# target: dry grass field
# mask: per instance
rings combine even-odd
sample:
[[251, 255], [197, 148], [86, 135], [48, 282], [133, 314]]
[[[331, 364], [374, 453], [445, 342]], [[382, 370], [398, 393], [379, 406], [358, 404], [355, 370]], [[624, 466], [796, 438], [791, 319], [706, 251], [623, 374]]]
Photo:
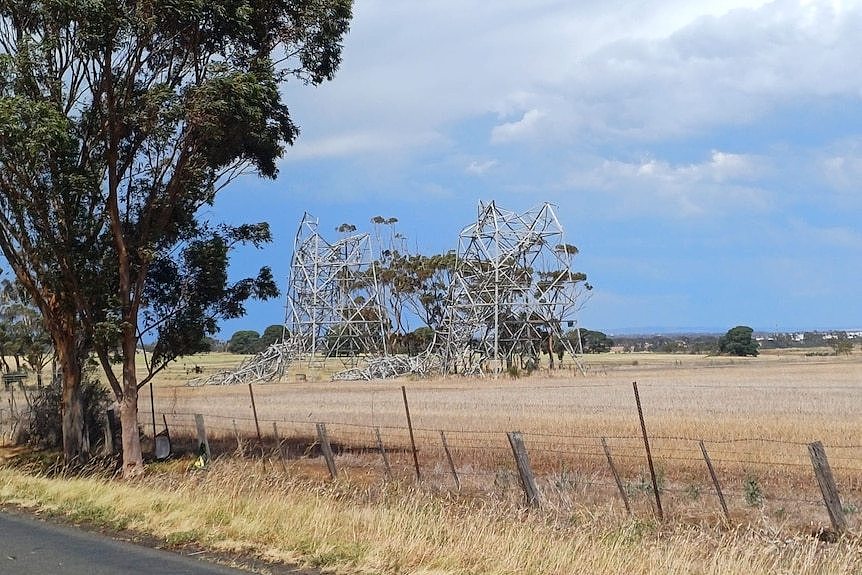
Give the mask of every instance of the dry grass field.
[[[313, 448], [316, 422], [324, 422], [337, 452], [339, 467], [370, 480], [383, 480], [382, 461], [376, 451], [374, 428], [378, 428], [398, 474], [409, 479], [412, 467], [401, 386], [407, 390], [424, 482], [448, 489], [453, 486], [439, 435], [443, 429], [465, 492], [516, 498], [519, 494], [506, 431], [521, 431], [549, 506], [602, 505], [618, 497], [600, 441], [606, 439], [637, 513], [651, 514], [648, 475], [632, 386], [637, 381], [666, 507], [674, 517], [687, 523], [717, 520], [720, 516], [698, 441], [703, 439], [722, 482], [734, 519], [747, 522], [765, 513], [793, 529], [806, 530], [828, 522], [813, 475], [806, 443], [823, 441], [853, 525], [858, 525], [862, 498], [862, 357], [808, 356], [799, 351], [741, 358], [651, 354], [609, 354], [591, 357], [586, 377], [572, 371], [546, 372], [521, 378], [458, 378], [335, 383], [325, 380], [335, 366], [322, 373], [304, 370], [305, 381], [297, 381], [296, 368], [280, 383], [254, 386], [255, 402], [266, 445], [273, 444], [273, 421], [281, 438], [293, 446], [294, 457], [305, 455], [310, 476], [320, 476], [325, 469]], [[203, 414], [210, 434], [221, 439], [224, 450], [236, 448], [235, 433], [248, 440], [256, 436], [248, 387], [186, 387], [186, 366], [180, 364], [157, 380], [154, 390], [157, 414], [164, 414], [175, 433], [193, 433], [193, 413]], [[213, 354], [192, 359], [206, 372], [237, 362], [236, 356]], [[142, 397], [141, 422], [146, 428], [150, 422], [148, 397]]]
[[[186, 387], [196, 364], [206, 374], [239, 362], [236, 356], [212, 354], [182, 361], [157, 378], [153, 389], [160, 426], [163, 413], [178, 444], [194, 435], [193, 414], [203, 413], [216, 457], [203, 472], [194, 468], [192, 453], [148, 466], [148, 475], [132, 484], [110, 480], [111, 475], [56, 479], [17, 464], [0, 469], [0, 501], [59, 513], [72, 520], [150, 534], [175, 547], [194, 541], [209, 548], [271, 560], [323, 568], [325, 572], [436, 575], [463, 574], [773, 574], [862, 574], [862, 419], [862, 358], [781, 353], [746, 359], [649, 354], [622, 354], [591, 357], [586, 377], [569, 371], [537, 374], [519, 379], [448, 379], [333, 383], [327, 377], [337, 366], [318, 372], [297, 368], [281, 383], [253, 386], [264, 444], [258, 446], [248, 387]], [[818, 439], [825, 444], [844, 505], [850, 531], [834, 540], [812, 471], [805, 444]], [[521, 430], [541, 489], [542, 509], [525, 508], [505, 431]], [[656, 520], [631, 382], [638, 382], [665, 509], [665, 522]], [[326, 422], [340, 476], [331, 482], [315, 442], [315, 422]], [[697, 442], [701, 439], [709, 450], [730, 507], [730, 521], [724, 521]], [[403, 384], [409, 399], [422, 478], [415, 481], [401, 390]], [[633, 512], [627, 516], [600, 445], [606, 437]], [[396, 480], [386, 482], [373, 428], [379, 428]], [[440, 430], [445, 432], [461, 484], [456, 490], [441, 444]], [[142, 390], [141, 425], [150, 432], [149, 390]], [[288, 457], [276, 447], [273, 423]]]

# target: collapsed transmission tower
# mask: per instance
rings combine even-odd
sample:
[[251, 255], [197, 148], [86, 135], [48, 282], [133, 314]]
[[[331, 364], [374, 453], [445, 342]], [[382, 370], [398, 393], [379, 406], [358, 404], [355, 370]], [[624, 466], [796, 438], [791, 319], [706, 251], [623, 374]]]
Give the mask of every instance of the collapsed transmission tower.
[[287, 307], [283, 340], [247, 359], [235, 369], [190, 381], [189, 385], [220, 384], [243, 384], [280, 379], [292, 363], [306, 363], [311, 367], [322, 367], [327, 358], [338, 357], [345, 366], [355, 367], [359, 361], [385, 354], [385, 328], [388, 317], [380, 302], [379, 291], [370, 238], [367, 233], [354, 233], [356, 228], [345, 223], [337, 229], [343, 235], [331, 244], [319, 232], [317, 219], [305, 212], [295, 238], [287, 291]]
[[494, 202], [479, 202], [477, 221], [461, 231], [454, 278], [448, 293], [446, 314], [439, 333], [443, 370], [448, 373], [478, 374], [487, 371], [498, 372], [510, 366], [524, 367], [537, 366], [542, 353], [548, 353], [552, 364], [554, 351], [566, 351], [581, 369], [575, 350], [562, 331], [563, 324], [574, 328], [584, 289], [589, 289], [585, 275], [572, 271], [572, 259], [578, 249], [564, 242], [564, 233], [551, 204], [545, 203], [522, 214], [499, 208]]
[[355, 365], [360, 358], [385, 353], [385, 330], [387, 314], [380, 302], [379, 289], [370, 238], [367, 233], [356, 234], [353, 226], [342, 225], [339, 229], [344, 235], [333, 243], [327, 241], [318, 233], [318, 221], [306, 213], [297, 232], [288, 288], [288, 307], [285, 325], [297, 359], [315, 365], [330, 357], [340, 357], [345, 365]]

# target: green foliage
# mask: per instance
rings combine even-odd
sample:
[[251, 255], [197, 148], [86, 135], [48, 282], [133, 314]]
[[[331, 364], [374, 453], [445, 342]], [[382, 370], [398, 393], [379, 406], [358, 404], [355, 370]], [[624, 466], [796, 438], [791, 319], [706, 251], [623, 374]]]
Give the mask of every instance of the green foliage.
[[16, 363], [16, 371], [21, 369], [20, 358], [24, 358], [29, 366], [37, 373], [38, 382], [41, 387], [42, 371], [53, 355], [52, 342], [39, 311], [33, 307], [25, 290], [16, 282], [5, 279], [0, 284], [0, 360], [8, 371], [5, 356], [12, 356]]
[[854, 347], [853, 342], [844, 333], [843, 336], [840, 335], [829, 340], [829, 346], [832, 348], [835, 355], [851, 355]]
[[[260, 246], [271, 240], [267, 224], [220, 226], [207, 222], [208, 209], [221, 189], [246, 172], [273, 179], [277, 173], [277, 161], [299, 132], [281, 98], [281, 84], [289, 80], [316, 85], [332, 78], [341, 61], [341, 43], [351, 19], [352, 0], [289, 0], [178, 2], [172, 0], [97, 2], [35, 2], [11, 0], [0, 3], [2, 53], [0, 57], [0, 251], [43, 315], [72, 387], [82, 360], [94, 350], [116, 395], [141, 384], [176, 357], [205, 349], [205, 337], [216, 334], [218, 320], [242, 316], [247, 299], [273, 297], [278, 293], [270, 269], [232, 283], [226, 273], [230, 252], [240, 245]], [[137, 382], [134, 352], [139, 337], [156, 340], [146, 378]], [[111, 364], [124, 362], [122, 381]]]
[[758, 347], [757, 342], [752, 339], [753, 329], [747, 326], [737, 326], [729, 330], [724, 336], [719, 339], [718, 347], [720, 353], [728, 355], [739, 356], [758, 356]]
[[757, 477], [749, 474], [745, 479], [743, 485], [743, 490], [744, 498], [747, 504], [752, 507], [758, 507], [762, 505], [764, 501], [764, 496]]
[[583, 347], [583, 353], [604, 353], [609, 352], [614, 345], [614, 340], [610, 338], [603, 332], [584, 329], [580, 329], [580, 341], [578, 330], [569, 330], [565, 335], [573, 349], [577, 352]]
[[228, 344], [227, 349], [230, 353], [241, 354], [252, 354], [257, 353], [259, 349], [260, 335], [257, 331], [251, 330], [241, 330], [234, 333]]
[[262, 351], [266, 349], [270, 346], [282, 340], [283, 337], [286, 333], [283, 325], [279, 324], [273, 324], [266, 328], [260, 338], [258, 351]]
[[[51, 448], [59, 447], [62, 443], [62, 423], [61, 412], [62, 386], [58, 379], [38, 390], [32, 401], [29, 431], [29, 442], [35, 446]], [[80, 389], [84, 418], [84, 422], [92, 447], [103, 441], [103, 427], [105, 419], [105, 412], [110, 403], [109, 394], [101, 382], [90, 376], [84, 376]]]
[[376, 265], [378, 277], [386, 302], [395, 311], [395, 328], [400, 331], [404, 329], [401, 323], [402, 308], [406, 307], [422, 320], [426, 326], [435, 329], [442, 323], [445, 308], [444, 301], [455, 269], [456, 257], [455, 252], [449, 252], [427, 256], [422, 254], [412, 255], [404, 255], [397, 251], [385, 250]]

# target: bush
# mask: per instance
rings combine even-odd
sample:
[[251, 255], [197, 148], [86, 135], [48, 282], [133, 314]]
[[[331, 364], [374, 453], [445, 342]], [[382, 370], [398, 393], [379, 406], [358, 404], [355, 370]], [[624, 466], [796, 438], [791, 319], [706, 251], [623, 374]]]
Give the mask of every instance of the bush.
[[[33, 398], [29, 430], [29, 442], [33, 445], [50, 448], [56, 448], [62, 446], [62, 418], [61, 414], [62, 384], [60, 378], [55, 378], [52, 383], [42, 388]], [[83, 374], [81, 387], [82, 404], [85, 424], [90, 440], [91, 448], [103, 442], [103, 427], [105, 419], [105, 412], [111, 401], [109, 393], [100, 382], [87, 374]]]

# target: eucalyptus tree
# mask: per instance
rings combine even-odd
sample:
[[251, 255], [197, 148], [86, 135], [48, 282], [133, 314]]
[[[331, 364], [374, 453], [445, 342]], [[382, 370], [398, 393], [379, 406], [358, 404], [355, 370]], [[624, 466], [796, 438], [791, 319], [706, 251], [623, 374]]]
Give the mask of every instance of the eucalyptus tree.
[[0, 5], [0, 250], [46, 320], [63, 374], [64, 453], [69, 460], [87, 453], [80, 401], [81, 364], [90, 353], [95, 354], [120, 405], [123, 439], [124, 476], [142, 472], [137, 416], [138, 389], [136, 348], [144, 331], [159, 339], [147, 364], [150, 375], [176, 355], [196, 350], [215, 329], [219, 318], [241, 315], [248, 297], [273, 297], [276, 288], [266, 267], [255, 277], [229, 283], [226, 271], [231, 249], [245, 242], [260, 246], [271, 239], [266, 224], [230, 227], [207, 222], [206, 209], [223, 188], [245, 173], [273, 179], [277, 173], [277, 160], [299, 133], [279, 90], [288, 80], [317, 85], [333, 78], [341, 59], [341, 44], [351, 19], [352, 0], [4, 0]]

